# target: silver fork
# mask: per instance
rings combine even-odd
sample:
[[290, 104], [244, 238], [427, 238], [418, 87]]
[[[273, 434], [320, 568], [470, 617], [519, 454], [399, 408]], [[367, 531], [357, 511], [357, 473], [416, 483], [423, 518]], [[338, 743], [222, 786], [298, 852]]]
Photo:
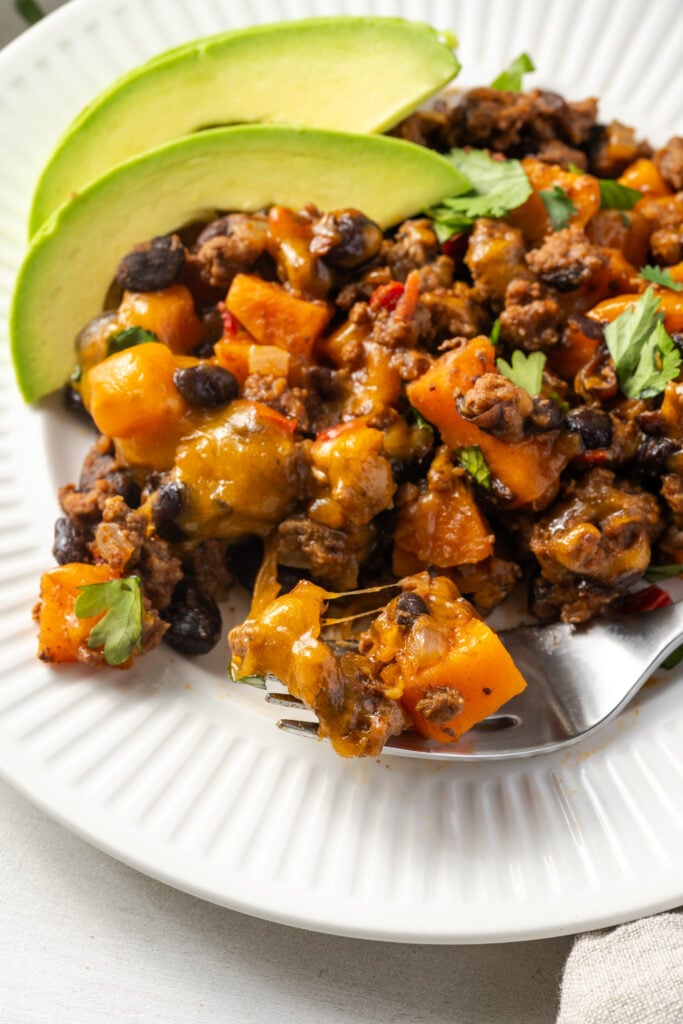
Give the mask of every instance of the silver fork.
[[[564, 624], [519, 628], [498, 633], [527, 682], [527, 689], [507, 703], [501, 711], [480, 723], [452, 745], [442, 745], [409, 731], [389, 740], [384, 749], [387, 754], [436, 759], [494, 760], [527, 756], [548, 752], [575, 742], [600, 729], [624, 709], [659, 664], [683, 641], [683, 601], [654, 611], [576, 626]], [[286, 732], [316, 737], [317, 721], [285, 718], [277, 723]], [[304, 704], [292, 695], [271, 692], [265, 698], [271, 703], [304, 710]]]

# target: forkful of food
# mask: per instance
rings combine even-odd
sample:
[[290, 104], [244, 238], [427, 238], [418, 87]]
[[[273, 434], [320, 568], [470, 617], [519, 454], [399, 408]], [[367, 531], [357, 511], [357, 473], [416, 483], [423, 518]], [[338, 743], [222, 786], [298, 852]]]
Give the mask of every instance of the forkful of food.
[[[332, 614], [329, 608], [349, 599], [306, 581], [252, 612], [252, 616], [230, 633], [233, 678], [268, 688], [267, 701], [298, 712], [311, 711], [316, 715], [281, 720], [278, 724], [289, 733], [326, 738], [341, 756], [378, 756], [381, 752], [434, 759], [494, 760], [544, 753], [577, 741], [605, 725], [628, 704], [657, 666], [679, 645], [683, 636], [683, 601], [647, 614], [625, 615], [578, 626], [567, 623], [525, 627], [494, 633], [447, 577], [422, 572], [391, 585], [357, 592], [351, 598], [362, 610]], [[387, 588], [391, 596], [381, 608], [368, 611], [367, 603]], [[268, 685], [280, 680], [287, 692]]]

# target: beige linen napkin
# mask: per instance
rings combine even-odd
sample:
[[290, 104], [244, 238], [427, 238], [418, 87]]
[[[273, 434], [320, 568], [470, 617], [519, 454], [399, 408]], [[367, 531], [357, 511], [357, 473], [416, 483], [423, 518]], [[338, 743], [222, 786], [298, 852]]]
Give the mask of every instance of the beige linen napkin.
[[578, 937], [567, 960], [561, 988], [560, 1006], [556, 1024], [683, 1024], [683, 908], [677, 911], [666, 913], [617, 927], [589, 933]]

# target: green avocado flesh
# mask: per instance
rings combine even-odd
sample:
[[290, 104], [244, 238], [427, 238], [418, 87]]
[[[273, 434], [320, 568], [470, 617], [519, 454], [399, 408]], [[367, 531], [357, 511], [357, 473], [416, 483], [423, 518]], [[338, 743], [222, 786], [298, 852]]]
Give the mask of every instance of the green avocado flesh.
[[350, 16], [293, 21], [224, 33], [188, 44], [158, 56], [118, 80], [84, 109], [63, 135], [37, 183], [30, 218], [31, 235], [61, 203], [115, 165], [176, 138], [209, 127], [242, 123], [273, 123], [356, 132], [380, 132], [393, 125], [458, 74], [459, 64], [451, 49], [433, 28], [421, 23], [392, 18]]
[[58, 209], [34, 237], [18, 275], [10, 318], [10, 334], [13, 358], [20, 390], [27, 401], [38, 399], [63, 385], [75, 364], [74, 339], [83, 326], [100, 311], [119, 261], [136, 244], [199, 220], [209, 221], [219, 211], [253, 211], [277, 204], [297, 208], [312, 202], [323, 212], [354, 206], [386, 228], [451, 195], [467, 190], [469, 183], [448, 160], [425, 148], [390, 137], [275, 126], [251, 125], [214, 129], [179, 139], [115, 167]]

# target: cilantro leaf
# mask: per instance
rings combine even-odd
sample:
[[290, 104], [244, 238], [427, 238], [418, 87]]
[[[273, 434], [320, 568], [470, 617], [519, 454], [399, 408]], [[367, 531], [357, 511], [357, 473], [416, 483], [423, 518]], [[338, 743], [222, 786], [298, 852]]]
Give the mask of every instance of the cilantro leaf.
[[106, 357], [134, 346], [149, 342], [158, 342], [158, 338], [156, 334], [141, 327], [137, 326], [131, 326], [120, 331], [114, 334], [107, 339], [106, 348]]
[[[613, 209], [621, 211], [632, 209], [642, 197], [642, 192], [623, 185], [614, 179], [604, 178], [598, 178], [600, 193], [600, 209]], [[570, 162], [566, 167], [570, 172], [577, 175], [582, 175], [588, 173], [575, 164]], [[625, 227], [629, 227], [629, 220], [622, 215], [622, 221]]]
[[522, 84], [522, 78], [525, 73], [536, 70], [535, 64], [528, 54], [524, 52], [514, 59], [494, 80], [491, 84], [491, 88], [501, 91], [512, 91], [517, 92], [521, 90]]
[[541, 190], [538, 194], [543, 202], [549, 217], [554, 231], [558, 231], [568, 226], [570, 218], [578, 212], [574, 203], [563, 189], [555, 185], [552, 189]]
[[643, 398], [652, 397], [663, 391], [667, 383], [678, 375], [682, 357], [663, 325], [659, 312], [660, 299], [649, 286], [640, 299], [605, 328], [605, 342], [615, 364], [617, 376], [622, 393], [628, 398]]
[[547, 358], [545, 353], [538, 351], [532, 352], [527, 355], [522, 350], [514, 350], [511, 356], [511, 364], [501, 357], [496, 360], [496, 364], [501, 373], [514, 383], [526, 390], [532, 397], [541, 393], [543, 377], [543, 372]]
[[683, 659], [683, 645], [682, 645], [674, 649], [674, 651], [661, 663], [661, 667], [670, 670], [677, 666]]
[[661, 303], [650, 286], [637, 302], [614, 320], [605, 329], [605, 339], [620, 379], [628, 377], [633, 371], [638, 361], [640, 351], [645, 341], [653, 329], [656, 321], [656, 315]]
[[642, 193], [638, 190], [627, 187], [612, 179], [603, 179], [599, 179], [601, 203], [601, 209], [607, 208], [621, 210], [627, 210], [632, 208], [642, 197]]
[[461, 149], [453, 149], [449, 155], [450, 161], [462, 174], [466, 184], [461, 193], [444, 199], [440, 204], [427, 210], [427, 215], [432, 218], [437, 236], [442, 243], [455, 233], [469, 227], [480, 217], [500, 217], [524, 203], [533, 190], [519, 160], [495, 160], [482, 150], [465, 151]]
[[475, 482], [489, 490], [491, 489], [491, 473], [481, 449], [477, 446], [473, 446], [460, 448], [457, 452], [456, 455], [462, 466]]
[[15, 0], [14, 6], [18, 14], [30, 25], [36, 24], [40, 20], [45, 17], [45, 13], [35, 0]]
[[264, 675], [256, 674], [252, 674], [240, 676], [239, 671], [233, 661], [229, 661], [228, 672], [230, 677], [233, 682], [249, 685], [259, 689], [267, 690], [267, 680]]
[[681, 363], [681, 354], [660, 320], [654, 330], [646, 340], [641, 350], [636, 368], [626, 386], [622, 385], [622, 389], [627, 397], [647, 399], [653, 397], [663, 391], [667, 383], [678, 375]]
[[417, 409], [413, 406], [409, 404], [409, 410], [413, 417], [416, 426], [421, 430], [428, 430], [433, 431], [433, 427]]
[[131, 576], [124, 578], [83, 586], [75, 604], [74, 610], [77, 617], [86, 618], [105, 612], [103, 616], [90, 632], [87, 646], [92, 649], [102, 646], [107, 665], [116, 666], [126, 661], [136, 648], [140, 649], [142, 632], [142, 600], [139, 576]]
[[683, 285], [673, 279], [669, 270], [658, 266], [646, 265], [639, 272], [638, 276], [645, 280], [671, 289], [675, 291], [679, 291], [683, 290]]
[[655, 582], [683, 575], [683, 564], [671, 563], [661, 565], [653, 564], [648, 568], [644, 574], [644, 579], [650, 582]]

